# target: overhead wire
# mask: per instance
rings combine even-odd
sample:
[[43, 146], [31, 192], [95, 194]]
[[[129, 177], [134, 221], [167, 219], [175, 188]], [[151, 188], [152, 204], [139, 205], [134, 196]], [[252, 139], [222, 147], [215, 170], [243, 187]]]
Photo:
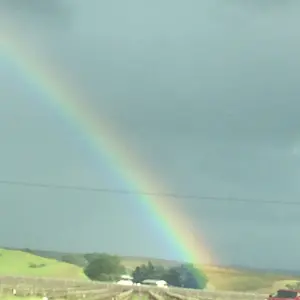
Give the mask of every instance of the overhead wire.
[[38, 182], [22, 181], [0, 180], [0, 185], [14, 186], [19, 187], [52, 189], [53, 190], [69, 190], [87, 192], [106, 193], [110, 194], [131, 195], [135, 195], [152, 196], [166, 198], [189, 199], [208, 201], [231, 202], [237, 202], [253, 204], [266, 204], [289, 205], [300, 205], [300, 201], [293, 201], [271, 200], [263, 200], [246, 198], [234, 197], [225, 197], [205, 195], [191, 195], [175, 193], [163, 193], [148, 191], [140, 191], [110, 188], [93, 187], [77, 185], [67, 185], [53, 184]]

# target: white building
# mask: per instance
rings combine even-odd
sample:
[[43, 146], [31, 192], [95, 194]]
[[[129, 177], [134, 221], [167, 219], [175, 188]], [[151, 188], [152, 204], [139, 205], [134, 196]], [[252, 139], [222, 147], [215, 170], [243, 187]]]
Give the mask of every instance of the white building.
[[153, 286], [167, 288], [168, 286], [167, 282], [163, 280], [155, 280], [151, 279], [147, 279], [141, 282], [142, 285]]
[[133, 285], [133, 280], [132, 282], [133, 278], [131, 276], [127, 275], [122, 275], [120, 280], [117, 283], [117, 284], [122, 285], [130, 286]]

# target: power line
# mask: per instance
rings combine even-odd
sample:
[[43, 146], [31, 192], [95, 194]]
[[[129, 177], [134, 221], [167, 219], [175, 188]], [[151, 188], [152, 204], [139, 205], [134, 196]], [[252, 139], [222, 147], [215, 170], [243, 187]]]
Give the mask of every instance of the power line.
[[100, 188], [83, 186], [77, 185], [62, 185], [42, 183], [35, 182], [21, 181], [0, 180], [0, 185], [17, 186], [22, 187], [43, 188], [47, 189], [64, 190], [70, 190], [88, 192], [107, 193], [112, 194], [135, 195], [153, 196], [167, 198], [188, 199], [203, 200], [208, 201], [231, 202], [251, 203], [260, 204], [268, 204], [291, 205], [300, 205], [300, 202], [296, 201], [267, 200], [250, 199], [235, 197], [227, 197], [196, 195], [183, 195], [175, 193], [164, 193], [141, 191], [137, 191], [121, 189], [105, 188]]

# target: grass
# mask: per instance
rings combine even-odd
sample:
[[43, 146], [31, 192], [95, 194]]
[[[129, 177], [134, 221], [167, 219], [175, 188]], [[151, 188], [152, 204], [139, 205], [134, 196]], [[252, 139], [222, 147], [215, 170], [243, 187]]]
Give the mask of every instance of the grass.
[[[41, 300], [41, 297], [20, 297], [10, 296], [4, 297], [6, 296], [1, 296], [1, 300]], [[143, 296], [135, 295], [130, 299], [133, 300], [148, 300], [150, 299], [146, 296]], [[57, 298], [56, 300], [58, 300]]]
[[140, 296], [141, 295], [133, 295], [131, 299], [132, 300], [149, 300], [149, 297], [144, 295]]
[[43, 298], [39, 297], [24, 297], [8, 296], [1, 296], [1, 300], [40, 300]]
[[[0, 276], [25, 276], [58, 278], [62, 278], [78, 280], [88, 280], [80, 267], [53, 259], [43, 257], [26, 252], [16, 250], [0, 249]], [[250, 291], [257, 291], [265, 293], [273, 292], [278, 288], [283, 288], [287, 282], [300, 281], [300, 277], [283, 275], [276, 273], [270, 273], [229, 268], [212, 266], [204, 266], [203, 271], [208, 276], [210, 284], [217, 290]], [[123, 257], [122, 262], [128, 270], [132, 270], [137, 266], [147, 262], [151, 260], [153, 264], [161, 265], [166, 267], [170, 267], [179, 264], [179, 262], [160, 259], [129, 257]], [[33, 264], [37, 266], [44, 266], [35, 268], [29, 266]]]
[[[257, 271], [241, 270], [230, 268], [211, 266], [205, 266], [201, 268], [208, 277], [210, 283], [216, 290], [239, 291], [260, 291], [264, 293], [268, 293], [277, 290], [277, 287], [283, 288], [289, 282], [300, 281], [300, 277], [279, 274], [277, 273], [270, 273]], [[137, 266], [151, 260], [155, 264], [162, 265], [166, 267], [176, 266], [179, 262], [159, 259], [154, 260], [145, 258], [123, 257], [123, 263], [127, 269], [133, 269]]]
[[204, 271], [207, 275], [211, 284], [218, 290], [223, 290], [246, 291], [253, 291], [265, 288], [266, 290], [271, 289], [276, 282], [286, 279], [295, 279], [295, 277], [278, 274], [263, 272], [256, 271], [238, 270], [222, 268], [204, 267]]
[[41, 297], [24, 297], [8, 296], [1, 296], [1, 300], [41, 300]]
[[[52, 259], [41, 257], [28, 253], [16, 250], [12, 250], [0, 249], [0, 276], [32, 276], [43, 277], [62, 278], [83, 279], [87, 279], [80, 267]], [[35, 265], [36, 267], [32, 267]]]

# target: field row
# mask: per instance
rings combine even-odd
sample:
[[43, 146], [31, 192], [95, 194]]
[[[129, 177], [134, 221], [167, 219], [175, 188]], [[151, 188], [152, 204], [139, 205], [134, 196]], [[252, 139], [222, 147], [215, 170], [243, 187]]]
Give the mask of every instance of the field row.
[[141, 286], [125, 286], [109, 283], [103, 283], [88, 281], [75, 281], [51, 279], [35, 278], [5, 277], [0, 277], [0, 294], [2, 299], [5, 296], [14, 295], [17, 297], [37, 297], [41, 299], [46, 296], [49, 299], [64, 299], [77, 300], [81, 299], [94, 300], [99, 300], [118, 299], [122, 300], [137, 299], [148, 299], [157, 300], [168, 299], [191, 300], [195, 299], [208, 300], [264, 300], [267, 295], [251, 293], [204, 291], [194, 290], [190, 289], [172, 288], [167, 289]]

